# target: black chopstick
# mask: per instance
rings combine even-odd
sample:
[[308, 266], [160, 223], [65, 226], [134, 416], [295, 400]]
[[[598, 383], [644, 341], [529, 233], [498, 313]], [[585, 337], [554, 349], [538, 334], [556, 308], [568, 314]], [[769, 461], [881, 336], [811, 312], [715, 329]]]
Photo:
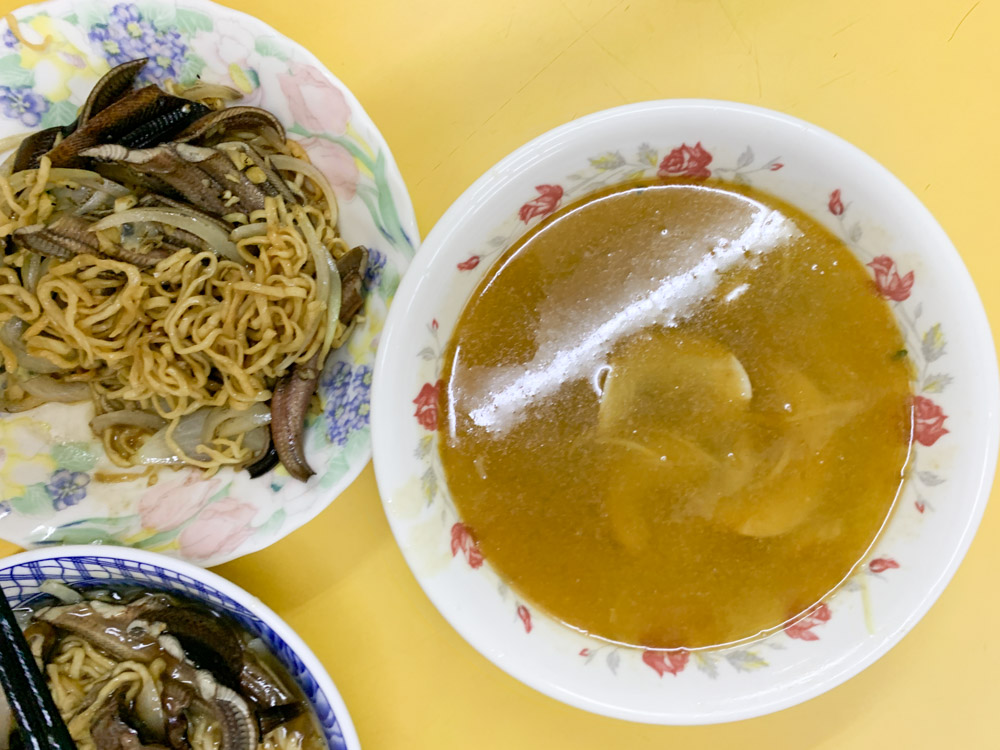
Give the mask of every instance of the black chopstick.
[[19, 726], [25, 747], [31, 750], [75, 750], [75, 745], [31, 653], [30, 648], [19, 626], [4, 593], [0, 589], [0, 682]]

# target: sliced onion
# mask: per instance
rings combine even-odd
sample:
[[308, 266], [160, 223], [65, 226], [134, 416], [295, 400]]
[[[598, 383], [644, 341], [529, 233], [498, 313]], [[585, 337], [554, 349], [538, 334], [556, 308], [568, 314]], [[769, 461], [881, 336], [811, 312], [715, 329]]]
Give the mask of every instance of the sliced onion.
[[267, 231], [267, 226], [266, 222], [255, 222], [257, 223], [246, 224], [233, 229], [229, 236], [231, 241], [235, 242], [252, 237], [265, 236]]
[[235, 414], [232, 418], [222, 422], [216, 430], [213, 437], [220, 438], [234, 438], [241, 434], [247, 434], [259, 427], [267, 425], [271, 422], [272, 414], [268, 404], [256, 403], [248, 409]]
[[239, 100], [243, 97], [242, 92], [234, 88], [225, 85], [205, 83], [199, 83], [185, 89], [178, 89], [175, 95], [194, 101], [200, 101], [208, 99], [219, 99], [227, 102]]
[[111, 207], [115, 198], [112, 194], [103, 190], [94, 190], [86, 201], [78, 206], [75, 210], [76, 215], [85, 215]]
[[132, 190], [118, 183], [108, 179], [95, 172], [84, 170], [61, 168], [52, 168], [49, 173], [49, 182], [60, 181], [71, 182], [90, 189], [107, 193], [115, 197], [119, 197], [131, 194]]
[[23, 343], [22, 334], [27, 327], [26, 323], [18, 318], [12, 318], [0, 328], [0, 340], [17, 355], [18, 369], [33, 373], [48, 374], [59, 372], [62, 368], [43, 358], [28, 354]]
[[60, 601], [66, 604], [72, 604], [80, 602], [83, 598], [79, 592], [62, 582], [53, 580], [45, 580], [40, 586], [40, 591], [56, 598]]
[[[131, 190], [96, 173], [88, 170], [65, 168], [51, 168], [48, 173], [47, 180], [48, 184], [63, 182], [86, 187], [92, 190], [100, 190], [108, 193], [116, 197], [131, 194]], [[16, 172], [7, 179], [9, 186], [15, 195], [27, 187], [29, 177], [37, 177], [39, 169], [30, 169]]]
[[[9, 180], [10, 177], [13, 171], [13, 167], [16, 160], [17, 151], [13, 151], [7, 156], [0, 165], [0, 175], [1, 175]], [[0, 743], [0, 750], [4, 750], [2, 743]]]
[[82, 382], [66, 382], [58, 381], [48, 375], [37, 375], [18, 383], [27, 393], [46, 402], [73, 403], [89, 400], [92, 396], [89, 386]]
[[93, 432], [98, 435], [107, 429], [118, 426], [135, 427], [156, 431], [166, 426], [166, 420], [154, 413], [133, 409], [125, 409], [98, 415], [91, 420], [90, 425]]
[[91, 227], [91, 231], [97, 231], [129, 223], [156, 222], [184, 230], [199, 237], [217, 254], [225, 258], [239, 263], [243, 263], [236, 246], [229, 238], [228, 233], [214, 222], [195, 214], [188, 214], [177, 209], [145, 208], [134, 208], [107, 215]]
[[43, 405], [45, 401], [35, 396], [26, 394], [25, 397], [15, 402], [8, 401], [5, 397], [0, 406], [0, 411], [12, 414], [25, 412]]
[[165, 724], [166, 720], [161, 693], [155, 679], [144, 670], [141, 674], [142, 678], [141, 688], [136, 696], [134, 704], [137, 717], [151, 732], [155, 736], [163, 736], [165, 732]]
[[249, 460], [252, 463], [261, 457], [267, 450], [270, 444], [270, 431], [265, 425], [252, 430], [245, 435], [243, 442], [243, 446], [249, 453], [251, 457]]
[[282, 170], [301, 173], [312, 181], [319, 187], [325, 198], [329, 207], [333, 223], [336, 224], [338, 217], [338, 205], [335, 194], [328, 180], [317, 167], [301, 159], [287, 155], [278, 154], [269, 156], [269, 160], [274, 168]]
[[262, 425], [268, 424], [271, 420], [271, 412], [267, 404], [261, 403], [256, 403], [244, 410], [224, 408], [213, 408], [211, 413], [205, 421], [201, 435], [201, 443], [207, 445], [216, 438], [231, 438]]
[[[181, 418], [173, 432], [172, 439], [188, 457], [206, 461], [209, 457], [197, 453], [198, 446], [202, 444], [201, 435], [205, 422], [212, 410], [208, 408], [203, 408]], [[166, 441], [169, 425], [160, 429], [145, 442], [135, 456], [137, 462], [143, 465], [175, 465], [185, 463], [185, 458], [176, 454]]]
[[222, 423], [214, 435], [219, 438], [233, 438], [241, 434], [247, 434], [256, 428], [270, 424], [272, 417], [270, 409], [264, 405], [260, 405], [265, 407], [262, 413], [247, 414], [237, 417]]
[[323, 345], [319, 360], [321, 367], [332, 345], [339, 319], [342, 294], [342, 288], [339, 270], [331, 253], [320, 241], [310, 220], [304, 212], [300, 212], [297, 217], [297, 222], [310, 249], [316, 267], [317, 287], [317, 296], [327, 301], [327, 319]]
[[41, 272], [42, 256], [32, 252], [29, 253], [26, 261], [21, 271], [24, 288], [34, 295]]

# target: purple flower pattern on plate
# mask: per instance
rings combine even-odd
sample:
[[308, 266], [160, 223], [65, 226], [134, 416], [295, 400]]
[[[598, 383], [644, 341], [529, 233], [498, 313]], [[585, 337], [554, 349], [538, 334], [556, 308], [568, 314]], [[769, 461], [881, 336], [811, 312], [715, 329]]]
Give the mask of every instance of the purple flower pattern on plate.
[[109, 64], [113, 66], [143, 56], [149, 56], [149, 61], [139, 79], [154, 83], [161, 83], [170, 78], [177, 79], [183, 61], [187, 52], [187, 47], [180, 32], [175, 29], [159, 29], [146, 19], [134, 4], [118, 4], [112, 8], [107, 23], [94, 25], [88, 33], [89, 38], [98, 44]]
[[374, 289], [380, 286], [386, 261], [386, 255], [375, 249], [369, 249], [368, 264], [364, 275], [363, 282], [365, 289]]
[[89, 473], [59, 469], [54, 474], [46, 486], [46, 490], [53, 500], [53, 506], [57, 511], [77, 504], [86, 496], [87, 486], [90, 481]]
[[35, 92], [29, 87], [20, 87], [16, 88], [4, 86], [0, 86], [0, 106], [7, 117], [20, 120], [22, 124], [28, 127], [35, 127], [40, 123], [42, 115], [49, 109], [49, 102], [42, 96]]
[[367, 365], [361, 365], [354, 369], [346, 362], [337, 361], [320, 385], [324, 396], [328, 438], [334, 444], [343, 445], [352, 433], [368, 425], [370, 408], [370, 389], [373, 369]]

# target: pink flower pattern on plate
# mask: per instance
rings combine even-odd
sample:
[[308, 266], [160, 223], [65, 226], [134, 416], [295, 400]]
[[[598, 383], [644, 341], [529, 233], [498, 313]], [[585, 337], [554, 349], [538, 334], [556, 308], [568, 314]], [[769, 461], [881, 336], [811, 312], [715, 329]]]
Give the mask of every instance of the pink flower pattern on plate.
[[232, 552], [254, 532], [250, 524], [257, 512], [255, 506], [232, 497], [226, 497], [208, 506], [187, 526], [182, 530], [178, 538], [181, 552], [186, 557], [201, 560]]
[[219, 485], [219, 479], [202, 480], [198, 471], [190, 471], [185, 477], [155, 485], [144, 493], [139, 504], [139, 514], [142, 527], [155, 532], [162, 532], [176, 528], [198, 513]]
[[293, 63], [288, 72], [277, 76], [280, 86], [288, 102], [289, 109], [294, 120], [311, 132], [329, 132], [340, 134], [346, 132], [347, 124], [350, 118], [350, 109], [342, 92], [325, 78], [323, 74], [313, 66]]
[[330, 182], [338, 198], [349, 200], [355, 196], [360, 178], [360, 174], [357, 164], [354, 159], [346, 149], [338, 144], [321, 137], [309, 137], [301, 139], [299, 143], [307, 152], [311, 161]]

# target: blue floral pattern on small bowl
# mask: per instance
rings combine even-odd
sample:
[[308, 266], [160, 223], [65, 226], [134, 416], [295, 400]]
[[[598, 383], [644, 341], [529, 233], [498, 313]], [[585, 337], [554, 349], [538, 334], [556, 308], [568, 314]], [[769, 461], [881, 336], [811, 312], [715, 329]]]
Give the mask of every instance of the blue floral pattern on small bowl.
[[267, 546], [312, 518], [355, 478], [370, 458], [370, 384], [375, 352], [387, 310], [419, 239], [407, 191], [384, 141], [351, 93], [308, 52], [257, 20], [203, 0], [172, 2], [117, 2], [56, 0], [16, 10], [17, 34], [0, 21], [0, 136], [71, 123], [91, 87], [110, 67], [141, 56], [150, 58], [140, 77], [144, 83], [205, 81], [234, 87], [244, 95], [240, 103], [264, 107], [276, 115], [329, 179], [338, 197], [341, 232], [348, 243], [368, 246], [370, 261], [363, 281], [366, 295], [362, 318], [346, 344], [330, 356], [318, 390], [323, 409], [307, 422], [306, 452], [317, 475], [307, 484], [298, 483], [280, 467], [258, 481], [227, 469], [208, 481], [195, 472], [164, 472], [154, 487], [141, 480], [110, 485], [94, 479], [101, 472], [116, 472], [87, 427], [90, 407], [45, 407], [23, 415], [0, 415], [0, 513], [3, 537], [22, 546], [92, 542], [125, 544], [168, 553], [209, 566]]
[[[49, 579], [82, 588], [101, 586], [111, 583], [127, 583], [183, 595], [199, 601], [234, 618], [239, 624], [264, 642], [298, 684], [314, 710], [330, 750], [354, 750], [359, 746], [351, 720], [335, 687], [326, 674], [316, 674], [321, 668], [313, 653], [293, 634], [287, 638], [277, 631], [288, 628], [276, 615], [245, 593], [211, 573], [153, 554], [122, 550], [120, 557], [113, 548], [105, 551], [66, 547], [65, 551], [35, 552], [12, 556], [0, 562], [0, 588], [14, 607], [39, 596], [41, 584]], [[243, 602], [219, 588], [232, 588]], [[314, 671], [307, 666], [306, 661], [314, 663]]]

